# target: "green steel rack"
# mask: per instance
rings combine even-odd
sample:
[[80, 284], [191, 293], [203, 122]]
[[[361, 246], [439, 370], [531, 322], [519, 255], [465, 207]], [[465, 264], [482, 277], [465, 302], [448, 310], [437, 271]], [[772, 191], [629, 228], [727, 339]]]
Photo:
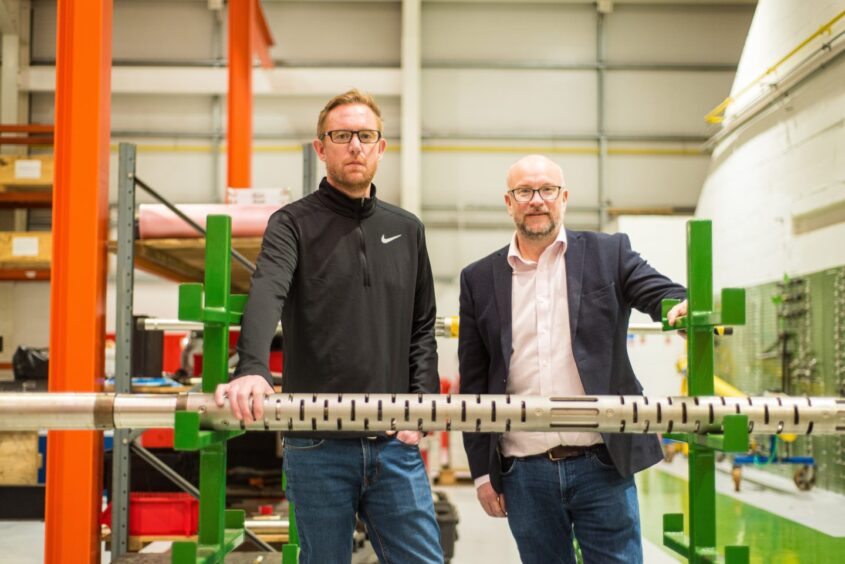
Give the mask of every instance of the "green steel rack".
[[[226, 510], [226, 481], [227, 441], [244, 433], [244, 431], [209, 431], [200, 429], [199, 412], [183, 412], [176, 415], [174, 439], [175, 450], [199, 451], [200, 469], [199, 529], [197, 542], [177, 542], [173, 544], [172, 559], [173, 564], [214, 563], [223, 562], [225, 555], [243, 542], [245, 516], [243, 510]], [[205, 268], [205, 284], [182, 284], [179, 288], [179, 320], [203, 322], [203, 347], [202, 392], [213, 393], [218, 385], [228, 381], [228, 359], [229, 327], [240, 323], [246, 300], [246, 295], [230, 294], [231, 270], [231, 217], [224, 215], [210, 215], [207, 221]], [[298, 539], [291, 505], [289, 542], [283, 549], [283, 564], [295, 564], [298, 559]]]
[[[666, 434], [667, 438], [687, 443], [689, 447], [689, 535], [684, 534], [684, 513], [665, 514], [663, 522], [663, 539], [666, 546], [685, 557], [692, 564], [723, 562], [730, 564], [749, 564], [749, 551], [747, 546], [725, 546], [724, 559], [719, 556], [716, 541], [715, 453], [719, 451], [728, 452], [747, 452], [749, 433], [747, 417], [743, 415], [725, 417], [722, 434]], [[688, 314], [676, 322], [674, 327], [669, 325], [665, 315], [680, 300], [664, 300], [662, 305], [664, 330], [681, 329], [687, 333], [688, 391], [689, 396], [712, 396], [714, 392], [714, 327], [718, 325], [743, 325], [745, 321], [745, 290], [724, 288], [721, 292], [721, 313], [715, 312], [712, 276], [712, 223], [706, 220], [691, 220], [687, 226], [687, 272]]]

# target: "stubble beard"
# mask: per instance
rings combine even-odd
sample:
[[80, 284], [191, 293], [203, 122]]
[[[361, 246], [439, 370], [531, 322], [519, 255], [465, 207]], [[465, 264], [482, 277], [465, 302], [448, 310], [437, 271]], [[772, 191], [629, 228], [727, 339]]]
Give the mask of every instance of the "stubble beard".
[[531, 241], [542, 241], [546, 239], [556, 231], [560, 224], [560, 221], [555, 221], [550, 214], [548, 216], [549, 220], [546, 227], [538, 230], [529, 228], [525, 220], [517, 222], [516, 225], [517, 229], [522, 236]]
[[341, 165], [330, 170], [330, 178], [336, 186], [335, 187], [347, 192], [355, 194], [366, 191], [370, 186], [377, 170], [377, 165], [371, 170], [365, 167], [365, 171], [362, 177], [351, 179], [343, 170], [343, 166]]

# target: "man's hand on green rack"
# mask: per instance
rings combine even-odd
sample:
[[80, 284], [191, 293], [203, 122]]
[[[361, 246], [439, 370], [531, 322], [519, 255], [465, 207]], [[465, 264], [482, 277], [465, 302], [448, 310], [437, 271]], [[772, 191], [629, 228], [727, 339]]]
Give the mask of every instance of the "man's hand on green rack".
[[264, 377], [257, 375], [245, 375], [237, 378], [228, 383], [218, 385], [214, 395], [216, 404], [220, 407], [224, 406], [226, 397], [230, 400], [230, 406], [233, 416], [238, 420], [242, 420], [247, 424], [263, 418], [263, 398], [275, 392]]
[[[671, 308], [667, 314], [667, 321], [670, 326], [675, 326], [676, 321], [677, 321], [684, 317], [688, 314], [688, 301], [684, 300]], [[679, 334], [684, 337], [686, 336], [686, 331], [680, 329]]]

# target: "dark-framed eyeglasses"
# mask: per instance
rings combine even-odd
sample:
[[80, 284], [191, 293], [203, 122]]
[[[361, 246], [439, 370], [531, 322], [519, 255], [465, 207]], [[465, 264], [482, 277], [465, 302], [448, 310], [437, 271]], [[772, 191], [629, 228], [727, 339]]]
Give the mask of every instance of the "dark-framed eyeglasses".
[[382, 133], [377, 130], [360, 130], [356, 131], [348, 130], [335, 130], [331, 131], [327, 131], [319, 136], [322, 141], [327, 135], [334, 143], [341, 144], [347, 144], [351, 142], [353, 136], [357, 136], [359, 140], [362, 144], [372, 144], [377, 142], [382, 138]]
[[547, 185], [536, 189], [527, 187], [519, 187], [509, 190], [510, 195], [511, 194], [515, 201], [522, 203], [530, 202], [533, 198], [535, 193], [539, 193], [540, 197], [544, 200], [549, 201], [555, 200], [558, 196], [562, 188], [561, 186]]

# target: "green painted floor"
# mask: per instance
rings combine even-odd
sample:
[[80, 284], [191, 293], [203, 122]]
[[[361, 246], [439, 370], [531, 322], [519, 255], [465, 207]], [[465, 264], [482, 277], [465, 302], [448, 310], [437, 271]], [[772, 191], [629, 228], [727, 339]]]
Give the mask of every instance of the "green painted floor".
[[[746, 504], [725, 495], [717, 494], [716, 506], [718, 547], [721, 554], [725, 545], [746, 545], [750, 547], [751, 562], [755, 564], [832, 563], [845, 563], [845, 538], [836, 538], [769, 512]], [[650, 469], [637, 475], [643, 536], [651, 542], [662, 546], [662, 517], [664, 513], [688, 512], [687, 481], [655, 469]], [[845, 519], [845, 506], [840, 515], [831, 518]]]

